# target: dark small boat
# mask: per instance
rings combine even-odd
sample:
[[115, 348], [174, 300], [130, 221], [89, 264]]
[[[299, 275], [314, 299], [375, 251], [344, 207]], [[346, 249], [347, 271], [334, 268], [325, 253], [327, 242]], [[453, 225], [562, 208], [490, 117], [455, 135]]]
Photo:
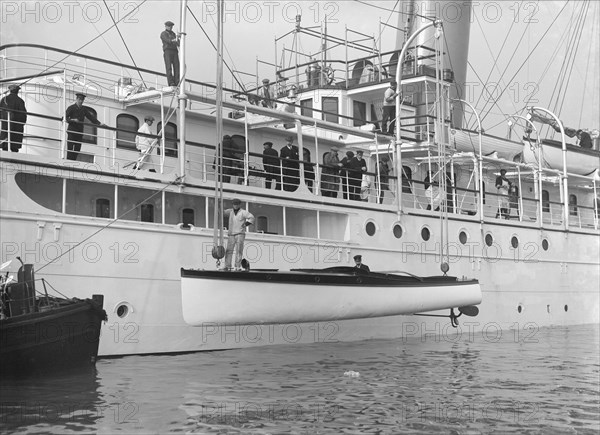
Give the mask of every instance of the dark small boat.
[[7, 273], [0, 282], [2, 293], [2, 309], [0, 323], [0, 373], [1, 377], [40, 374], [93, 366], [97, 358], [101, 324], [107, 317], [103, 307], [103, 295], [93, 295], [92, 299], [83, 300], [49, 296], [46, 287], [46, 283], [43, 279], [44, 294], [36, 294], [33, 265], [23, 263], [18, 272], [18, 282], [11, 282]]

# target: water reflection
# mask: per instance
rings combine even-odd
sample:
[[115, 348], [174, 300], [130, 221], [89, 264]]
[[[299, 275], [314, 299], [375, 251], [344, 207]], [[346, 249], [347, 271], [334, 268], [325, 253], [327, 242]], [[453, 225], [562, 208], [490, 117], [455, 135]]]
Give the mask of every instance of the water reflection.
[[96, 369], [88, 367], [82, 370], [73, 370], [66, 373], [61, 373], [29, 378], [3, 379], [0, 383], [0, 399], [2, 405], [0, 409], [0, 419], [3, 430], [7, 432], [27, 428], [31, 431], [37, 429], [61, 427], [66, 430], [81, 431], [89, 430], [95, 427], [98, 422], [108, 411], [98, 393], [99, 383]]

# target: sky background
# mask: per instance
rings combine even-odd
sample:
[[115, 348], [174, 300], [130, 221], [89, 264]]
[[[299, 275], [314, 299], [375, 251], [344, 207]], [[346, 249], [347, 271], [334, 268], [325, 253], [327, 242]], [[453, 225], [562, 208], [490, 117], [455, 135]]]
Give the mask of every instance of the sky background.
[[[514, 1], [474, 1], [473, 6], [467, 82], [471, 85], [465, 98], [485, 115], [484, 129], [503, 137], [506, 132], [503, 114], [521, 113], [524, 106], [533, 104], [556, 110], [567, 126], [594, 129], [600, 128], [600, 74], [599, 67], [600, 1], [590, 1], [576, 53], [568, 45], [568, 32], [580, 23], [578, 17], [586, 3], [580, 0], [562, 1]], [[175, 32], [180, 30], [180, 1], [54, 1], [38, 2], [1, 0], [0, 44], [21, 43], [35, 43], [53, 46], [128, 64], [136, 63], [140, 67], [163, 71], [162, 50], [159, 35], [167, 19], [175, 22]], [[225, 60], [232, 69], [257, 74], [257, 57], [267, 62], [275, 62], [275, 38], [293, 30], [296, 15], [300, 13], [302, 27], [321, 26], [324, 16], [328, 14], [328, 33], [343, 38], [346, 27], [374, 38], [381, 51], [394, 50], [396, 42], [396, 30], [379, 22], [398, 26], [398, 9], [396, 0], [377, 1], [227, 1], [225, 20]], [[216, 6], [214, 2], [192, 0], [187, 3], [192, 13], [187, 16], [187, 52], [188, 76], [195, 80], [213, 82], [216, 75], [216, 54], [205, 33], [216, 42]], [[493, 106], [481, 98], [482, 82], [491, 81], [507, 88], [498, 104]], [[560, 108], [552, 104], [560, 87], [560, 69], [566, 65], [570, 67], [570, 85]], [[309, 51], [317, 50], [318, 42], [302, 35], [296, 42], [299, 48]], [[442, 19], [453, 20], [454, 2], [448, 0], [439, 11]], [[258, 77], [273, 77], [273, 67], [260, 63]], [[113, 25], [113, 18], [120, 21], [118, 25], [123, 40], [115, 28], [99, 36]], [[251, 83], [256, 79], [249, 75], [240, 75], [240, 80]], [[284, 42], [289, 49], [294, 39], [290, 36]], [[227, 86], [232, 83], [231, 77], [226, 77]], [[278, 46], [281, 51], [284, 40]]]

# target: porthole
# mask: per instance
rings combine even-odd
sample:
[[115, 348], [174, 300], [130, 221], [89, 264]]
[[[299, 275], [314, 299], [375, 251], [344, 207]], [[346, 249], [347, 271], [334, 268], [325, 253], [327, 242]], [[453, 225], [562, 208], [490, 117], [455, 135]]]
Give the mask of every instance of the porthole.
[[464, 245], [467, 243], [468, 237], [467, 233], [464, 231], [460, 231], [459, 235], [459, 239], [460, 243]]
[[399, 239], [401, 238], [403, 234], [403, 230], [401, 225], [397, 224], [395, 224], [393, 228], [393, 233], [395, 237], [395, 238]]
[[567, 312], [568, 310], [568, 305], [564, 305], [564, 311]]
[[365, 225], [365, 229], [366, 233], [370, 236], [373, 236], [376, 232], [376, 227], [374, 223], [375, 222], [370, 221]]
[[429, 228], [425, 227], [423, 227], [421, 231], [421, 236], [424, 241], [428, 241], [430, 239], [431, 235]]
[[123, 318], [127, 316], [129, 312], [129, 308], [128, 305], [124, 304], [119, 304], [116, 309], [116, 313], [119, 318]]
[[550, 313], [551, 312], [550, 305], [547, 305], [547, 312]]
[[519, 241], [517, 237], [515, 236], [514, 235], [511, 239], [511, 245], [514, 249], [518, 248], [519, 244]]
[[520, 305], [518, 305], [517, 309], [518, 313], [521, 313], [523, 309], [524, 308]]
[[543, 239], [542, 242], [542, 247], [544, 251], [548, 251], [549, 247], [549, 243], [547, 239]]
[[488, 247], [491, 247], [494, 241], [492, 234], [488, 233], [485, 237], [485, 242]]

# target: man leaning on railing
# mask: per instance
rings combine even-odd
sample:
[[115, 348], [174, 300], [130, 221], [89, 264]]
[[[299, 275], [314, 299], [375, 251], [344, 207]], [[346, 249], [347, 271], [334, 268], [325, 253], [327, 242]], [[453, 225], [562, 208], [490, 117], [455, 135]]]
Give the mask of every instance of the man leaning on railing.
[[27, 114], [24, 101], [17, 95], [21, 87], [13, 84], [8, 86], [9, 94], [3, 97], [0, 101], [0, 112], [1, 126], [2, 130], [0, 134], [0, 143], [3, 150], [8, 151], [9, 147], [12, 152], [18, 152], [22, 146], [24, 127], [27, 120]]

